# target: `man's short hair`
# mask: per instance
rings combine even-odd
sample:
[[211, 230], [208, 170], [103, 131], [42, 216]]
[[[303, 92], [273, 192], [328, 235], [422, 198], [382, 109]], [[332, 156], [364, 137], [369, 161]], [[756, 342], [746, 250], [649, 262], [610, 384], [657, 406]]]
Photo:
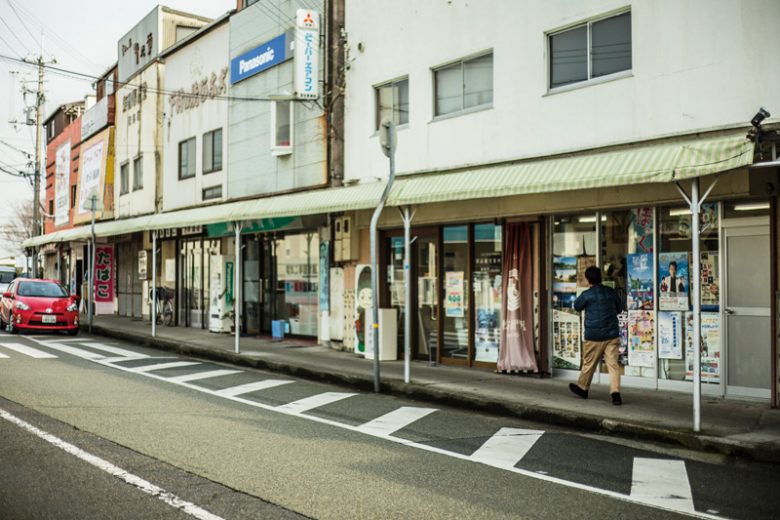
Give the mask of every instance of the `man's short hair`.
[[676, 270], [678, 266], [676, 261], [670, 261], [669, 263], [669, 267], [670, 267], [674, 266]]
[[591, 285], [596, 285], [602, 283], [602, 274], [600, 268], [593, 266], [589, 266], [585, 271], [585, 276], [588, 281]]

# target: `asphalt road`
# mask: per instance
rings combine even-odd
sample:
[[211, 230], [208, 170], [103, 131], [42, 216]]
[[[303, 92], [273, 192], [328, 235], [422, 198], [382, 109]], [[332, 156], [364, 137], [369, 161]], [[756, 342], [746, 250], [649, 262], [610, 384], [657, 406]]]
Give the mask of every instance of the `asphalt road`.
[[674, 518], [688, 516], [715, 518], [775, 518], [779, 507], [780, 468], [595, 435], [369, 393], [189, 358], [97, 337], [10, 336], [0, 332], [0, 518], [482, 518]]

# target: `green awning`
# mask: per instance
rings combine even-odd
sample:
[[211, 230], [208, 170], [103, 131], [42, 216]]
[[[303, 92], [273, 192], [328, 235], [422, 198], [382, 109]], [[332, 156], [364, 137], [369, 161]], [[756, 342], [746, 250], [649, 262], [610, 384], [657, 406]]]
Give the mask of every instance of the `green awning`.
[[644, 183], [662, 183], [698, 177], [749, 165], [753, 160], [754, 143], [746, 138], [746, 130], [715, 136], [671, 140], [655, 144], [639, 144], [602, 152], [569, 154], [562, 156], [540, 158], [492, 166], [465, 169], [454, 172], [416, 175], [406, 178], [402, 175], [397, 179], [387, 203], [395, 206], [530, 194], [594, 188], [601, 188]]

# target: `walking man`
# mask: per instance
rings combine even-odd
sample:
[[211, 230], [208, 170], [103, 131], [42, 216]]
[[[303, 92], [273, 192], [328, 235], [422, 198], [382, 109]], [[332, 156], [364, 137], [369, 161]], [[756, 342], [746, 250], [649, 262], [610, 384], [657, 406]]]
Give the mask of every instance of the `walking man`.
[[589, 289], [582, 293], [574, 302], [574, 307], [578, 312], [585, 311], [585, 338], [581, 373], [577, 383], [572, 383], [568, 386], [572, 392], [585, 400], [588, 396], [589, 388], [596, 368], [600, 359], [604, 356], [610, 377], [610, 393], [613, 405], [622, 405], [620, 391], [620, 367], [618, 362], [620, 339], [618, 316], [623, 310], [623, 305], [615, 290], [602, 285], [601, 269], [592, 265], [586, 269], [585, 276], [589, 284]]

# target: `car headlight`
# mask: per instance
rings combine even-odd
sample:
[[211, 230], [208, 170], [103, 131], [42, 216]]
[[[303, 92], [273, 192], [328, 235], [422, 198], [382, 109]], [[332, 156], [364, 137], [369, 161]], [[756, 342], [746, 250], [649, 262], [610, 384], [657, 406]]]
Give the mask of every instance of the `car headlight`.
[[78, 306], [76, 302], [72, 302], [66, 309], [67, 311], [72, 312], [77, 310], [78, 308]]
[[15, 303], [15, 307], [17, 310], [21, 310], [25, 311], [30, 310], [30, 306], [25, 303], [21, 301], [16, 301]]

